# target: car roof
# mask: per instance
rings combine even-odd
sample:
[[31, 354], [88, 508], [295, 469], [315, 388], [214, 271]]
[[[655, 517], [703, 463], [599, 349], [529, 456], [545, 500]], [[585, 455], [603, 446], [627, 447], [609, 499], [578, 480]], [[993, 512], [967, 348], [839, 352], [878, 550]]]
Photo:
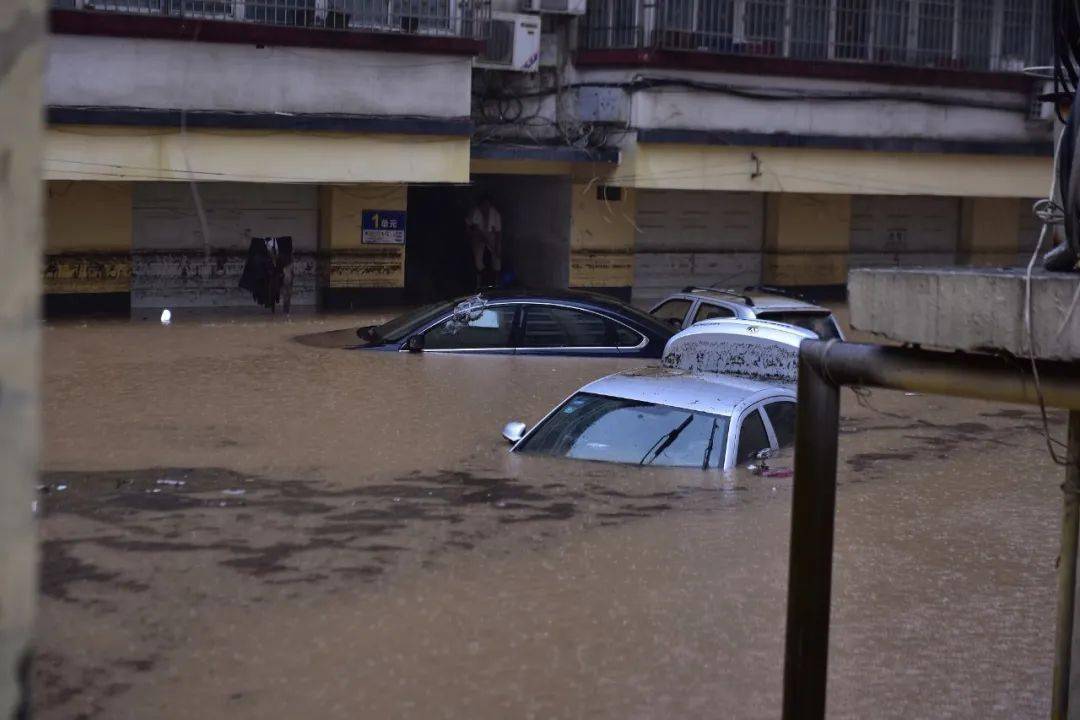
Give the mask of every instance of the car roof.
[[[479, 291], [479, 295], [482, 300], [490, 302], [506, 302], [510, 301], [533, 302], [543, 302], [547, 301], [603, 310], [622, 319], [631, 320], [642, 328], [650, 330], [654, 335], [665, 338], [674, 334], [675, 330], [647, 313], [612, 296], [594, 292], [566, 289], [540, 289], [518, 288], [516, 289], [491, 289]], [[450, 302], [452, 305], [469, 300], [474, 295], [458, 298]]]
[[583, 392], [645, 402], [720, 415], [732, 415], [739, 406], [755, 402], [761, 398], [776, 395], [788, 396], [794, 400], [795, 392], [791, 386], [711, 373], [695, 373], [674, 369], [652, 367], [643, 369], [625, 371], [599, 379], [582, 387], [579, 392]]
[[743, 304], [756, 310], [828, 310], [826, 308], [795, 298], [784, 295], [753, 289], [743, 291], [718, 288], [710, 288], [688, 287], [683, 290], [681, 294], [688, 296]]
[[[628, 306], [612, 296], [589, 291], [565, 289], [512, 288], [493, 288], [479, 291], [480, 298], [489, 301], [497, 301], [516, 300], [527, 301], [546, 300], [570, 302], [593, 305], [620, 311], [625, 310]], [[475, 296], [475, 294], [456, 299], [452, 302], [459, 302]]]

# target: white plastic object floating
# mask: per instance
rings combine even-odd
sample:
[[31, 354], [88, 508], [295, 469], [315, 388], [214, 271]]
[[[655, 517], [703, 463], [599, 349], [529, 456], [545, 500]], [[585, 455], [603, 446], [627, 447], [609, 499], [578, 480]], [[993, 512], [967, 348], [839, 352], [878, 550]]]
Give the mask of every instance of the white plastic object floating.
[[161, 324], [165, 325], [169, 325], [171, 322], [172, 315], [170, 310], [167, 308], [162, 311], [160, 319]]
[[799, 344], [806, 339], [817, 339], [817, 335], [811, 331], [787, 324], [758, 320], [714, 319], [697, 323], [678, 333], [669, 340], [664, 350], [663, 366], [693, 372], [740, 376], [767, 382], [795, 383], [797, 377]]

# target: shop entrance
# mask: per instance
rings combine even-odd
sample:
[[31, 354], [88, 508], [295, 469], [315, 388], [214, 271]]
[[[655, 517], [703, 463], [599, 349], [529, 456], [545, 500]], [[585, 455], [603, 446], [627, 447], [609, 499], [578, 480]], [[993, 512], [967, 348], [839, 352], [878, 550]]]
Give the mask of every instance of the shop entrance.
[[501, 285], [547, 289], [567, 287], [569, 278], [570, 216], [571, 186], [569, 178], [555, 176], [475, 175], [470, 186], [410, 186], [408, 193], [408, 226], [405, 269], [407, 298], [411, 302], [426, 302], [468, 294], [477, 288], [471, 248], [465, 232], [465, 219], [482, 196], [487, 195], [501, 216], [503, 228], [502, 271]]

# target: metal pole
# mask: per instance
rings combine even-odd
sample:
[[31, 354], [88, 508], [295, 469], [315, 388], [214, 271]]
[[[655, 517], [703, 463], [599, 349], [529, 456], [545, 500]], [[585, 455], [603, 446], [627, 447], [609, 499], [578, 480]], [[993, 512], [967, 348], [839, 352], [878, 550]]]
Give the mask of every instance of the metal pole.
[[[1040, 400], [1028, 363], [986, 354], [947, 353], [833, 341], [806, 340], [800, 345], [795, 455], [784, 680], [783, 719], [821, 720], [825, 713], [828, 641], [839, 422], [839, 387], [850, 385], [906, 390], [947, 396], [1035, 404]], [[1066, 682], [1080, 695], [1080, 663], [1071, 663], [1070, 651], [1080, 657], [1080, 638], [1073, 637], [1076, 590], [1080, 471], [1080, 377], [1076, 364], [1038, 361], [1042, 398], [1048, 406], [1071, 408], [1069, 423], [1069, 466], [1066, 477], [1059, 587], [1060, 601], [1054, 687], [1054, 719], [1080, 720], [1080, 702], [1069, 714]]]
[[[819, 369], [836, 384], [886, 388], [947, 396], [1021, 403], [1036, 405], [1039, 401], [1028, 361], [990, 355], [953, 352], [939, 352], [834, 341], [808, 341], [802, 344], [800, 353], [809, 355]], [[1057, 362], [1037, 361], [1043, 398], [1047, 406], [1080, 410], [1080, 375], [1075, 364]]]
[[32, 630], [37, 602], [38, 544], [33, 512], [39, 448], [39, 306], [41, 297], [42, 219], [42, 77], [46, 45], [44, 0], [1, 0], [0, 5], [0, 193], [0, 323], [0, 557], [0, 718], [28, 718]]
[[1078, 687], [1080, 668], [1072, 662], [1073, 657], [1080, 654], [1080, 639], [1074, 635], [1076, 624], [1076, 595], [1078, 535], [1080, 528], [1080, 411], [1073, 410], [1069, 413], [1068, 426], [1066, 478], [1062, 487], [1064, 495], [1064, 507], [1059, 564], [1058, 613], [1052, 706], [1052, 719], [1059, 720], [1080, 718], [1080, 704], [1070, 704], [1070, 698], [1080, 691]]
[[826, 344], [808, 341], [800, 348], [795, 453], [795, 472], [792, 512], [785, 662], [783, 719], [822, 719], [825, 713], [828, 642], [839, 421], [839, 388], [820, 372], [820, 356]]

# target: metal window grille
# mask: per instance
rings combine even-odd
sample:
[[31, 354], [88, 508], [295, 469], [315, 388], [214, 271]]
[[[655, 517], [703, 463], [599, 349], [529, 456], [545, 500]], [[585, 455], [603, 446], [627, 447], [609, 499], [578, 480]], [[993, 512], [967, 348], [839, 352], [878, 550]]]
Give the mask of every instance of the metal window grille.
[[582, 31], [582, 46], [596, 49], [638, 47], [804, 59], [849, 61], [964, 70], [1018, 72], [1025, 66], [1046, 64], [1053, 53], [1048, 0], [590, 0]]
[[354, 31], [397, 32], [483, 38], [490, 16], [490, 0], [52, 0], [53, 8], [85, 11], [215, 20]]

